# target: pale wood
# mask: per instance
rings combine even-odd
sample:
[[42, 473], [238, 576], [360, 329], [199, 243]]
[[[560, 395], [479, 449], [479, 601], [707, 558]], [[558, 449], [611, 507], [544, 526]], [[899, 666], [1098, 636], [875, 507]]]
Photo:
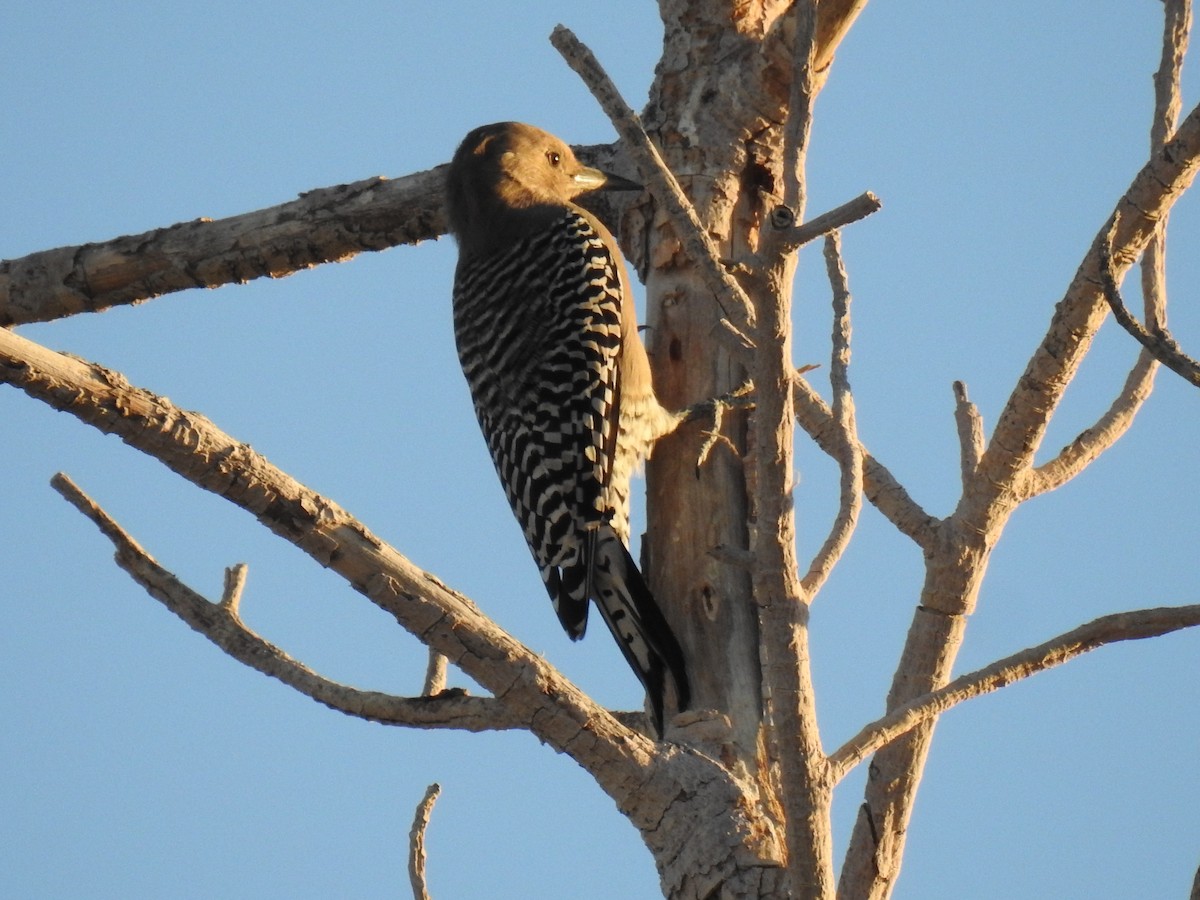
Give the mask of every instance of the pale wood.
[[[189, 591], [76, 489], [73, 500], [115, 544], [118, 562], [157, 599], [233, 657], [342, 712], [391, 724], [473, 730], [522, 727], [578, 762], [638, 828], [658, 865], [663, 893], [672, 898], [833, 896], [829, 811], [834, 784], [874, 752], [864, 805], [841, 870], [839, 897], [888, 897], [899, 875], [907, 825], [938, 715], [955, 704], [1054, 666], [1104, 641], [1151, 636], [1147, 629], [1195, 625], [1196, 607], [1127, 613], [1097, 621], [951, 682], [953, 668], [992, 548], [1017, 504], [1074, 476], [1124, 432], [1152, 387], [1154, 366], [1143, 353], [1108, 414], [1051, 462], [1035, 469], [1032, 462], [1050, 417], [1105, 316], [1106, 229], [1096, 238], [988, 441], [964, 386], [955, 386], [963, 497], [947, 519], [932, 518], [857, 438], [845, 364], [849, 353], [848, 313], [835, 311], [832, 407], [795, 371], [790, 352], [790, 298], [796, 246], [879, 208], [870, 194], [804, 223], [804, 159], [811, 101], [829, 76], [834, 50], [865, 3], [859, 0], [662, 1], [664, 54], [639, 123], [586, 49], [557, 30], [555, 39], [606, 98], [624, 143], [588, 149], [588, 158], [637, 161], [652, 193], [621, 209], [621, 238], [647, 285], [650, 348], [659, 396], [670, 408], [696, 411], [657, 451], [648, 468], [649, 533], [643, 543], [644, 566], [652, 588], [679, 632], [694, 680], [695, 707], [668, 724], [667, 743], [646, 738], [642, 714], [606, 712], [432, 574], [420, 571], [334, 503], [308, 490], [208, 422], [94, 364], [56, 354], [0, 329], [0, 378], [152, 455], [194, 483], [232, 500], [385, 609], [431, 649], [424, 697], [397, 697], [332, 683], [245, 627], [238, 614], [246, 573], [235, 567], [217, 604]], [[324, 261], [442, 234], [441, 172], [433, 170], [390, 182], [374, 179], [308, 194], [288, 205], [215, 222], [199, 221], [94, 245], [56, 249], [0, 265], [0, 323], [44, 320], [193, 287], [282, 274]], [[807, 656], [808, 607], [854, 529], [860, 493], [922, 550], [927, 575], [883, 715], [828, 758], [822, 750]], [[1172, 133], [1191, 4], [1169, 0], [1151, 158], [1115, 209], [1111, 255], [1115, 283], [1143, 251], [1147, 322], [1166, 322], [1162, 261], [1167, 213], [1200, 168], [1200, 107]], [[796, 563], [790, 477], [795, 424], [841, 465], [842, 503], [826, 544], [802, 580]], [[474, 698], [444, 687], [446, 657], [495, 696]], [[711, 404], [742, 386], [754, 375], [754, 403]], [[720, 410], [719, 437], [706, 436], [703, 409]], [[833, 277], [835, 298], [846, 279]]]
[[855, 409], [848, 374], [850, 358], [850, 294], [847, 276], [841, 254], [840, 234], [834, 232], [825, 239], [826, 268], [833, 294], [833, 320], [830, 382], [833, 395], [832, 414], [837, 427], [838, 445], [835, 457], [840, 470], [839, 507], [826, 539], [815, 555], [801, 583], [801, 591], [806, 598], [815, 597], [844, 553], [855, 530], [862, 503], [863, 461], [864, 453], [857, 434]]
[[391, 180], [380, 177], [306, 192], [298, 199], [278, 206], [218, 220], [200, 219], [104, 242], [58, 248], [0, 262], [0, 327], [47, 321], [82, 312], [93, 312], [195, 287], [211, 287], [263, 277], [281, 277], [318, 264], [346, 259], [358, 253], [434, 239], [447, 231], [443, 205], [444, 166]]
[[1113, 273], [1108, 249], [1106, 245], [1101, 251], [1100, 275], [1103, 287], [1103, 295], [1117, 322], [1157, 361], [1193, 385], [1200, 387], [1200, 362], [1184, 353], [1179, 344], [1165, 327], [1158, 327], [1151, 331], [1129, 312], [1122, 299]]
[[325, 678], [248, 628], [237, 613], [243, 580], [245, 566], [228, 568], [225, 592], [219, 604], [212, 604], [155, 561], [152, 556], [67, 476], [59, 472], [50, 482], [61, 495], [100, 529], [114, 543], [116, 563], [155, 599], [231, 657], [337, 711], [383, 724], [425, 728], [452, 728], [475, 732], [524, 728], [527, 724], [504, 704], [490, 697], [469, 697], [463, 692], [435, 697], [408, 698], [351, 687]]
[[[412, 564], [337, 505], [301, 485], [198, 413], [181, 410], [164, 398], [129, 384], [118, 372], [43, 347], [0, 328], [0, 379], [155, 457], [185, 479], [240, 506], [396, 618], [398, 623], [495, 694], [495, 698], [465, 698], [452, 691], [435, 697], [401, 698], [341, 686], [322, 678], [242, 626], [229, 603], [211, 603], [188, 589], [135, 545], [95, 504], [81, 501], [78, 505], [118, 547], [117, 561], [157, 599], [231, 655], [342, 712], [391, 724], [488, 730], [509, 725], [524, 728], [582, 765], [642, 832], [657, 859], [680, 859], [679, 865], [663, 867], [678, 896], [703, 897], [728, 885], [736, 896], [780, 896], [781, 879], [746, 860], [778, 859], [778, 845], [771, 829], [763, 827], [760, 812], [740, 801], [758, 788], [714, 759], [706, 745], [658, 744], [630, 728], [644, 722], [644, 716], [614, 715], [598, 706], [540, 657], [504, 632], [465, 597]], [[696, 821], [722, 824], [697, 831]]]
[[[1111, 229], [1106, 224], [1098, 233], [1054, 315], [1049, 328], [1003, 410], [988, 446], [953, 515], [938, 527], [939, 541], [926, 561], [926, 579], [888, 699], [889, 711], [947, 684], [991, 552], [1011, 514], [1025, 495], [1035, 454], [1049, 422], [1107, 312], [1100, 273], [1101, 258]], [[892, 893], [899, 873], [908, 823], [932, 737], [934, 720], [929, 720], [880, 750], [874, 757], [863, 810], [852, 833], [839, 884], [839, 894], [847, 898], [886, 898]], [[1117, 204], [1112, 217], [1112, 259], [1119, 278], [1148, 246], [1172, 205], [1192, 183], [1200, 166], [1200, 110], [1198, 106], [1184, 119], [1174, 137], [1151, 156]]]
[[413, 824], [410, 831], [409, 874], [414, 900], [430, 900], [426, 877], [426, 863], [425, 836], [434, 804], [441, 791], [441, 786], [436, 782], [429, 785], [415, 812]]
[[1116, 642], [1153, 638], [1182, 629], [1200, 626], [1200, 604], [1130, 611], [1104, 616], [1033, 647], [1023, 650], [955, 679], [944, 687], [913, 699], [866, 726], [829, 757], [833, 777], [839, 781], [870, 754], [914, 728], [965, 701], [1000, 689], [1014, 682], [1058, 666], [1082, 654]]

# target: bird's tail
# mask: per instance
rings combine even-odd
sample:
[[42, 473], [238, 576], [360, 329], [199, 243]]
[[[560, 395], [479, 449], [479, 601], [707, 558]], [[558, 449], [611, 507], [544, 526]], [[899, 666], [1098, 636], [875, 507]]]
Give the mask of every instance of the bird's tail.
[[659, 736], [664, 734], [665, 675], [669, 672], [675, 691], [675, 704], [680, 711], [690, 704], [690, 690], [681, 647], [651, 593], [625, 545], [608, 526], [602, 526], [596, 534], [592, 548], [590, 593], [627, 661], [647, 690]]

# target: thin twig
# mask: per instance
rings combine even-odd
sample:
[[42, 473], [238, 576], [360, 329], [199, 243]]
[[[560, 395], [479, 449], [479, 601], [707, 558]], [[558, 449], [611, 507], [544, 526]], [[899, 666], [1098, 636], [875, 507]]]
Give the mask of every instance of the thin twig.
[[727, 446], [736, 456], [739, 452], [736, 446], [722, 432], [724, 413], [730, 410], [746, 410], [754, 408], [753, 381], [748, 381], [737, 389], [729, 393], [694, 404], [682, 410], [678, 417], [676, 427], [698, 419], [710, 418], [710, 427], [705, 433], [705, 439], [698, 453], [696, 466], [698, 474], [713, 449], [718, 443]]
[[743, 335], [753, 330], [755, 315], [750, 298], [721, 262], [719, 249], [709, 236], [694, 208], [644, 129], [638, 116], [623, 99], [613, 83], [590, 50], [567, 28], [560, 24], [553, 29], [550, 41], [567, 63], [580, 77], [611, 120], [637, 168], [641, 178], [667, 215], [677, 237], [735, 330]]
[[430, 900], [426, 880], [426, 861], [425, 836], [434, 804], [441, 791], [440, 785], [436, 782], [429, 785], [422, 800], [417, 807], [410, 833], [409, 850], [409, 874], [414, 900]]
[[1166, 328], [1156, 328], [1153, 333], [1149, 330], [1129, 312], [1120, 296], [1114, 273], [1112, 258], [1113, 236], [1116, 228], [1115, 221], [1101, 244], [1099, 273], [1105, 299], [1113, 313], [1115, 320], [1149, 352], [1156, 360], [1195, 386], [1200, 387], [1200, 362], [1185, 354]]
[[[51, 478], [52, 487], [99, 528], [115, 547], [115, 559], [118, 565], [165, 607], [236, 660], [278, 680], [326, 706], [349, 715], [385, 724], [429, 728], [451, 728], [470, 731], [508, 730], [526, 727], [502, 704], [492, 698], [449, 695], [436, 698], [408, 698], [353, 688], [323, 677], [244, 626], [237, 614], [236, 598], [240, 593], [239, 576], [227, 573], [227, 587], [221, 603], [213, 604], [183, 583], [154, 560], [110, 515], [62, 472]], [[226, 572], [233, 573], [245, 566], [234, 566]]]
[[726, 446], [737, 456], [739, 452], [736, 446], [722, 433], [725, 406], [721, 404], [715, 404], [713, 408], [713, 419], [711, 428], [704, 433], [704, 440], [698, 452], [696, 467], [698, 475], [708, 458], [713, 448], [719, 444]]
[[828, 758], [836, 781], [842, 779], [854, 766], [885, 745], [962, 702], [997, 690], [1011, 683], [1060, 665], [1082, 654], [1110, 643], [1150, 638], [1200, 625], [1200, 604], [1129, 611], [1101, 617], [1035, 646], [1026, 649], [956, 679], [940, 689], [915, 698], [866, 726]]
[[834, 231], [824, 240], [827, 271], [833, 294], [833, 323], [830, 380], [833, 399], [832, 411], [835, 424], [836, 459], [841, 473], [839, 508], [829, 534], [813, 560], [802, 582], [803, 593], [811, 600], [821, 588], [846, 549], [855, 529], [862, 504], [863, 451], [857, 435], [853, 397], [848, 376], [851, 333], [850, 312], [851, 296], [841, 252], [840, 234]]

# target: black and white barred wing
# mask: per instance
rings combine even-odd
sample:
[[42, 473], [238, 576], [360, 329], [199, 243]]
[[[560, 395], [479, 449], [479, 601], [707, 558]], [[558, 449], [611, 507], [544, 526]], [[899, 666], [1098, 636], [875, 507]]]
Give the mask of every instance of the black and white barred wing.
[[603, 241], [583, 216], [572, 212], [534, 235], [497, 254], [470, 262], [456, 273], [454, 297], [455, 332], [460, 357], [483, 433], [507, 496], [541, 572], [562, 625], [573, 639], [585, 633], [592, 570], [592, 542], [609, 512], [605, 496], [617, 437], [617, 363], [621, 331], [621, 290], [616, 265]]

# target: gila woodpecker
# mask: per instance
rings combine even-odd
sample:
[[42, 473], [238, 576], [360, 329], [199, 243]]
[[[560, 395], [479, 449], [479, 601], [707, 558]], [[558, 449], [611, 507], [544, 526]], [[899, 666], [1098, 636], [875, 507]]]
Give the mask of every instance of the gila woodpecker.
[[689, 705], [689, 690], [681, 648], [628, 551], [630, 478], [657, 438], [673, 429], [680, 419], [660, 406], [653, 391], [647, 355], [638, 335], [628, 274], [614, 238], [595, 216], [572, 202], [579, 194], [598, 189], [635, 189], [640, 186], [581, 164], [563, 141], [533, 126], [508, 122], [480, 127], [469, 133], [455, 153], [447, 179], [449, 221], [459, 247], [453, 294], [454, 329], [459, 356], [483, 434], [513, 512], [521, 526], [563, 628], [574, 641], [584, 636], [591, 599], [647, 692], [659, 735], [663, 733], [665, 674], [670, 673], [679, 710]]

